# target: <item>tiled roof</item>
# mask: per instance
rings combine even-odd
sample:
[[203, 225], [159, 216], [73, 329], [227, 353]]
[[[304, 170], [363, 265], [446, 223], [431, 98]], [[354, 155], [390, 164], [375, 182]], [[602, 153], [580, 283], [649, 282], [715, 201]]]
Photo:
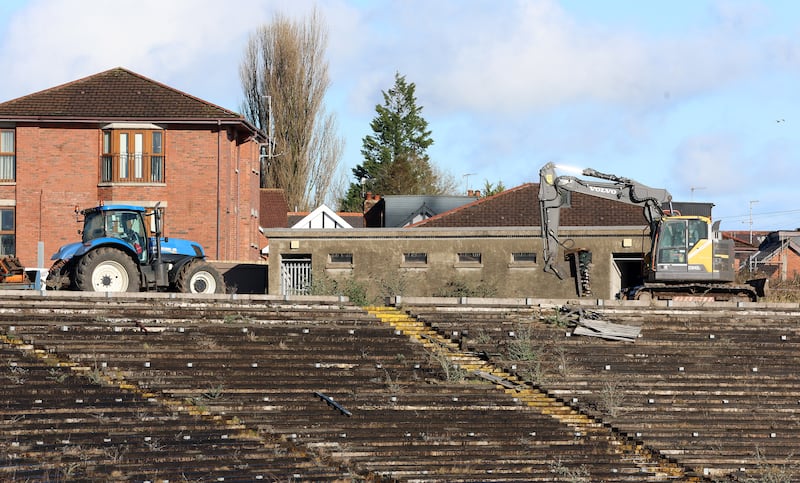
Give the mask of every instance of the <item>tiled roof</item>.
[[[414, 227], [503, 227], [540, 226], [540, 210], [538, 200], [538, 184], [528, 183], [440, 214], [411, 226]], [[571, 206], [561, 209], [560, 226], [639, 226], [646, 225], [641, 207], [590, 196], [579, 193], [571, 193]]]
[[338, 212], [337, 214], [350, 224], [354, 228], [364, 228], [364, 217], [363, 213], [353, 212]]
[[0, 104], [0, 118], [21, 120], [28, 119], [46, 120], [50, 119], [67, 120], [136, 120], [159, 121], [192, 120], [244, 120], [241, 115], [194, 97], [123, 68], [118, 67], [81, 79], [5, 102]]
[[265, 188], [260, 190], [259, 225], [264, 228], [284, 228], [288, 227], [288, 203], [283, 189], [271, 189]]

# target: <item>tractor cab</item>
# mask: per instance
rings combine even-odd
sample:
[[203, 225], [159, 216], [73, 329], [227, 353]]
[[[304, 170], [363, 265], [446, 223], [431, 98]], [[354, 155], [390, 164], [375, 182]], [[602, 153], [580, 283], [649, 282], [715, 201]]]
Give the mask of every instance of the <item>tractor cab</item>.
[[136, 255], [140, 263], [147, 263], [149, 256], [149, 239], [143, 217], [144, 213], [142, 208], [136, 207], [129, 207], [117, 206], [112, 209], [104, 209], [100, 207], [84, 210], [84, 226], [82, 232], [82, 243], [91, 243], [95, 240], [108, 237], [117, 239], [127, 244]]

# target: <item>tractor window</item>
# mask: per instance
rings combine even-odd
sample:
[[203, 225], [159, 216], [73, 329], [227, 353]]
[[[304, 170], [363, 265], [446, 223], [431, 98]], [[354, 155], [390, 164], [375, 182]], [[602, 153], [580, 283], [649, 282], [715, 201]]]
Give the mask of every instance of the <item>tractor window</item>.
[[131, 249], [135, 251], [141, 262], [146, 261], [147, 255], [147, 239], [144, 225], [140, 214], [136, 212], [122, 212], [106, 212], [105, 219], [106, 230], [107, 236], [117, 238], [130, 245]]
[[119, 212], [115, 213], [110, 213], [106, 215], [106, 227], [108, 235], [128, 241], [145, 236], [144, 227], [142, 223], [141, 218], [138, 213], [132, 212]]
[[84, 227], [81, 241], [86, 242], [105, 236], [104, 221], [103, 213], [98, 212], [85, 214], [84, 223]]

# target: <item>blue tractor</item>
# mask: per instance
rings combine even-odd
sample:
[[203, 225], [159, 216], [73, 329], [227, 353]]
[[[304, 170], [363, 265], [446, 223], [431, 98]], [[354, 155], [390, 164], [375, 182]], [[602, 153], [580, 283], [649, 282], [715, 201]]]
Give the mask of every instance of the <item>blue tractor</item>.
[[[56, 289], [65, 288], [84, 291], [111, 292], [165, 291], [189, 293], [224, 293], [224, 282], [219, 272], [205, 260], [204, 250], [198, 243], [183, 239], [162, 237], [162, 210], [158, 207], [148, 214], [143, 207], [124, 205], [106, 205], [86, 209], [78, 212], [83, 218], [82, 240], [61, 247], [53, 256], [54, 263], [50, 269], [47, 281], [48, 287]], [[151, 234], [147, 229], [150, 225], [153, 229]], [[147, 224], [151, 217], [153, 224]]]

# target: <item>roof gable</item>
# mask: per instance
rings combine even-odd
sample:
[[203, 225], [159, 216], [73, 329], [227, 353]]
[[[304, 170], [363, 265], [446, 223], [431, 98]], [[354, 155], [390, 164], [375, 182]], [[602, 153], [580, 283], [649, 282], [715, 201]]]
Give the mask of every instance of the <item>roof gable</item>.
[[241, 115], [199, 99], [123, 68], [118, 67], [94, 75], [8, 101], [0, 104], [0, 118], [20, 120], [28, 119], [45, 120], [136, 120], [161, 121], [190, 120], [212, 120], [227, 119], [244, 122]]
[[324, 204], [321, 205], [292, 226], [293, 229], [304, 229], [321, 228], [326, 229], [351, 228], [353, 227]]
[[423, 220], [428, 219], [438, 214], [433, 210], [425, 203], [423, 201], [423, 204], [415, 210], [409, 214], [405, 220], [401, 222], [400, 226], [406, 226], [423, 221]]

